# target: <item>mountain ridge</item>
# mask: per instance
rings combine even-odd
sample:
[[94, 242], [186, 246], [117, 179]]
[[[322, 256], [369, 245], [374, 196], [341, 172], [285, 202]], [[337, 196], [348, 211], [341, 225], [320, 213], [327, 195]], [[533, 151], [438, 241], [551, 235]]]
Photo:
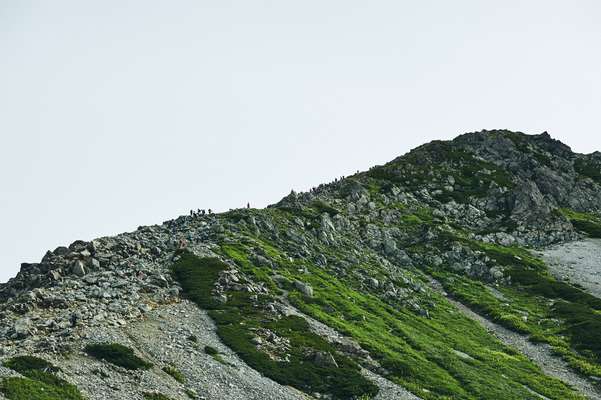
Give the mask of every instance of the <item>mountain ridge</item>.
[[[25, 263], [16, 277], [0, 287], [0, 355], [6, 368], [0, 370], [0, 392], [8, 399], [20, 400], [23, 393], [52, 392], [55, 375], [75, 385], [85, 398], [188, 399], [283, 399], [290, 398], [373, 399], [578, 398], [599, 398], [601, 349], [594, 336], [601, 333], [601, 301], [575, 284], [556, 278], [532, 249], [601, 235], [601, 153], [577, 154], [545, 133], [535, 136], [499, 130], [464, 134], [451, 141], [433, 141], [387, 163], [302, 193], [293, 193], [264, 209], [239, 209], [220, 214], [197, 213], [116, 236], [76, 242], [47, 253], [40, 263]], [[540, 342], [554, 350], [545, 360], [564, 370], [562, 374], [513, 348], [499, 336], [492, 335], [460, 309], [464, 305], [543, 352]], [[51, 378], [15, 364], [23, 355], [39, 357], [58, 366]], [[148, 368], [125, 369], [115, 360], [120, 344], [129, 349], [148, 364]], [[101, 357], [87, 348], [106, 344], [109, 353]], [[173, 316], [186, 314], [182, 322]], [[192, 365], [181, 352], [195, 361]]]

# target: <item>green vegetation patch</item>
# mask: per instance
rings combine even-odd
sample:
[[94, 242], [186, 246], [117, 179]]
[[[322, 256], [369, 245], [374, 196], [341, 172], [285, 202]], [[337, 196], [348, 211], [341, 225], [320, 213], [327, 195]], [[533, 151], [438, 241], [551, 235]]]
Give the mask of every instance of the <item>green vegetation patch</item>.
[[81, 394], [75, 386], [65, 383], [58, 385], [48, 384], [43, 382], [25, 378], [7, 378], [0, 383], [0, 390], [7, 399], [14, 400], [84, 400]]
[[282, 211], [290, 215], [304, 219], [306, 226], [318, 226], [319, 222], [320, 216], [325, 213], [332, 217], [340, 213], [340, 211], [326, 202], [318, 199], [311, 202], [306, 205], [299, 204], [291, 205], [278, 205], [276, 210]]
[[154, 392], [147, 392], [149, 393], [144, 393], [144, 400], [172, 400], [171, 398], [163, 394]]
[[601, 315], [582, 304], [566, 302], [559, 302], [552, 307], [555, 314], [566, 321], [565, 327], [563, 331], [570, 336], [572, 345], [579, 351], [584, 354], [587, 358], [592, 359], [598, 363], [601, 363]]
[[223, 358], [220, 352], [215, 348], [207, 345], [204, 348], [205, 353], [210, 356], [217, 361], [223, 364], [227, 364], [227, 363]]
[[472, 249], [482, 251], [488, 256], [497, 262], [499, 265], [535, 271], [545, 271], [546, 267], [543, 261], [533, 256], [528, 250], [514, 246], [508, 247], [494, 244], [475, 241], [464, 241], [463, 242], [468, 244]]
[[413, 191], [419, 190], [429, 183], [435, 184], [441, 188], [445, 184], [441, 181], [450, 176], [455, 180], [454, 191], [446, 191], [436, 196], [439, 201], [446, 202], [453, 200], [459, 203], [468, 203], [471, 197], [482, 198], [487, 194], [490, 186], [493, 182], [498, 186], [510, 188], [514, 186], [511, 175], [500, 167], [494, 164], [475, 157], [474, 155], [447, 142], [435, 141], [424, 147], [417, 148], [401, 158], [383, 166], [374, 167], [367, 172], [367, 176], [381, 182], [381, 187], [388, 187], [391, 182], [402, 185]]
[[[527, 358], [500, 343], [477, 323], [465, 317], [442, 297], [428, 293], [420, 294], [419, 304], [429, 311], [429, 317], [420, 316], [406, 304], [385, 296], [382, 290], [366, 291], [364, 284], [354, 273], [354, 269], [366, 270], [383, 283], [392, 278], [379, 268], [377, 259], [372, 265], [362, 262], [347, 269], [344, 274], [330, 273], [327, 267], [313, 265], [307, 260], [288, 258], [285, 251], [275, 247], [271, 238], [246, 231], [246, 235], [221, 246], [223, 253], [234, 260], [246, 273], [255, 267], [269, 278], [275, 273], [284, 277], [276, 279], [283, 293], [288, 292], [288, 299], [300, 310], [359, 342], [384, 369], [387, 378], [405, 387], [425, 400], [498, 398], [509, 399], [540, 399], [539, 394], [551, 399], [581, 399], [577, 393], [557, 379], [547, 376]], [[442, 248], [448, 251], [457, 240], [492, 257], [524, 269], [545, 271], [545, 265], [524, 249], [496, 247], [470, 240], [458, 230], [437, 232]], [[418, 210], [408, 206], [394, 208], [400, 212], [398, 221], [404, 232], [418, 232], [422, 227], [437, 223], [428, 209]], [[252, 265], [247, 252], [269, 254], [270, 259], [278, 264], [277, 271]], [[345, 246], [321, 246], [311, 249], [327, 256], [328, 260], [346, 259]], [[528, 324], [522, 320], [521, 308], [498, 314], [506, 320], [506, 326], [529, 328]], [[570, 352], [567, 338], [557, 350], [565, 351], [570, 364], [580, 363], [581, 370], [593, 370], [594, 366]], [[313, 299], [303, 296], [291, 285], [284, 284], [298, 280], [310, 284], [314, 291]], [[291, 228], [288, 215], [281, 212], [272, 219], [282, 233]], [[223, 318], [232, 318], [227, 322], [235, 329], [243, 328], [247, 321], [233, 318], [231, 314], [223, 313]], [[227, 304], [235, 307], [247, 302], [234, 296]], [[548, 310], [547, 299], [540, 297], [543, 311]], [[552, 319], [545, 320], [541, 310], [542, 324], [553, 325]], [[419, 250], [420, 246], [409, 241], [404, 245]], [[259, 297], [259, 308], [271, 299]], [[252, 342], [253, 334], [246, 338], [238, 336], [238, 340]], [[242, 310], [245, 316], [253, 312], [251, 308]], [[404, 287], [403, 282], [394, 281], [395, 287]], [[529, 315], [538, 322], [539, 316]], [[556, 335], [561, 335], [556, 325]], [[491, 307], [498, 305], [491, 301]]]
[[256, 282], [262, 282], [270, 289], [277, 290], [277, 286], [270, 277], [270, 271], [266, 270], [265, 266], [259, 266], [255, 265], [250, 261], [243, 244], [239, 243], [234, 243], [230, 244], [223, 244], [221, 247], [222, 253], [234, 261], [241, 271], [253, 277]]
[[[263, 282], [270, 293], [287, 294], [290, 301], [303, 312], [354, 339], [381, 365], [387, 378], [407, 388], [424, 400], [497, 398], [539, 400], [541, 395], [551, 399], [582, 399], [575, 391], [557, 379], [547, 376], [530, 360], [499, 342], [477, 323], [465, 317], [441, 296], [419, 292], [419, 304], [429, 311], [429, 317], [419, 315], [404, 303], [386, 296], [383, 290], [366, 290], [363, 281], [354, 274], [355, 269], [370, 270], [370, 275], [383, 282], [391, 281], [391, 277], [378, 268], [378, 262], [367, 265], [364, 258], [341, 274], [330, 273], [327, 267], [313, 265], [308, 259], [290, 258], [287, 253], [294, 250], [294, 241], [282, 234], [283, 241], [274, 243], [272, 236], [242, 228], [242, 234], [221, 245], [221, 254], [234, 261], [243, 272], [256, 283]], [[320, 337], [311, 333], [304, 319], [296, 317], [277, 318], [265, 310], [274, 299], [271, 295], [228, 291], [228, 302], [210, 307], [210, 315], [215, 320], [221, 340], [256, 370], [282, 384], [293, 386], [310, 394], [316, 392], [330, 395], [337, 399], [355, 399], [376, 394], [378, 388], [361, 376], [356, 359], [347, 357]], [[484, 252], [492, 258], [525, 270], [545, 272], [545, 265], [524, 249], [495, 247], [464, 239], [473, 249]], [[424, 227], [436, 223], [429, 209], [418, 210], [405, 206], [395, 208], [403, 232], [417, 232]], [[528, 331], [530, 324], [522, 319], [521, 309], [498, 310], [501, 306], [491, 294], [490, 308], [498, 311], [508, 326]], [[308, 242], [312, 252], [324, 254], [328, 260], [351, 258], [343, 246], [327, 246]], [[282, 233], [294, 228], [287, 210], [268, 210], [273, 226]], [[550, 309], [544, 297], [538, 296], [541, 300], [540, 308], [526, 304], [534, 310], [528, 317], [554, 328], [556, 336], [560, 328], [543, 314]], [[315, 296], [308, 298], [286, 283], [297, 280], [310, 284]], [[275, 272], [271, 266], [255, 264], [254, 253], [264, 256], [278, 266]], [[451, 246], [458, 234], [442, 232], [439, 239]], [[309, 205], [297, 216], [315, 219], [316, 209]], [[568, 339], [555, 349], [569, 352]], [[272, 336], [276, 338], [275, 343], [286, 343], [283, 348], [270, 346]], [[330, 354], [338, 367], [324, 362]], [[588, 368], [585, 359], [571, 358], [572, 363], [581, 362]], [[394, 281], [395, 287], [405, 287], [403, 282]], [[211, 291], [216, 279], [210, 283], [207, 293]]]
[[[431, 271], [431, 275], [443, 284], [446, 291], [452, 294], [455, 299], [468, 306], [474, 311], [480, 314], [485, 315], [492, 321], [507, 328], [523, 334], [531, 333], [531, 329], [522, 318], [525, 315], [532, 319], [534, 314], [531, 308], [526, 306], [516, 298], [512, 298], [511, 302], [505, 302], [494, 296], [487, 286], [480, 282], [464, 276], [444, 271]], [[542, 318], [540, 315], [536, 314], [538, 317]]]
[[220, 354], [218, 350], [216, 348], [207, 345], [204, 349], [205, 353], [212, 356]]
[[549, 299], [561, 299], [590, 307], [597, 310], [601, 310], [601, 300], [578, 288], [568, 283], [559, 281], [550, 275], [530, 270], [512, 269], [510, 273], [513, 282], [520, 285], [522, 288], [535, 295], [543, 296]]
[[593, 180], [596, 182], [601, 184], [601, 162], [596, 161], [590, 158], [579, 158], [574, 161], [574, 168], [576, 172]]
[[561, 213], [570, 220], [576, 230], [583, 232], [594, 238], [601, 238], [601, 217], [588, 213], [576, 212], [572, 210], [568, 209], [560, 209]]
[[172, 267], [172, 273], [174, 277], [181, 285], [186, 296], [202, 308], [211, 309], [218, 305], [212, 296], [213, 287], [219, 276], [220, 272], [228, 269], [227, 265], [217, 258], [200, 258], [187, 251], [182, 251], [178, 253], [179, 259]]
[[[255, 328], [260, 327], [260, 321], [244, 320], [240, 318], [239, 322], [230, 320], [225, 324], [219, 324], [219, 333], [224, 342], [235, 351], [251, 366], [277, 382], [298, 388], [308, 393], [318, 392], [331, 394], [335, 399], [353, 399], [364, 394], [375, 395], [378, 391], [377, 387], [362, 377], [357, 364], [345, 356], [339, 355], [333, 347], [319, 336], [310, 332], [309, 326], [303, 318], [295, 316], [290, 316], [268, 323], [265, 327], [277, 335], [288, 340], [290, 344], [286, 351], [285, 359], [274, 359], [270, 355], [258, 350], [253, 340], [253, 336], [249, 330], [239, 326], [241, 322], [252, 323]], [[330, 364], [324, 364], [316, 361], [318, 355], [331, 356], [334, 361]]]
[[501, 134], [513, 142], [517, 150], [521, 152], [526, 154], [535, 159], [540, 163], [548, 167], [552, 167], [552, 163], [550, 157], [537, 146], [532, 145], [529, 140], [527, 136], [521, 133], [506, 131]]
[[568, 282], [559, 281], [549, 273], [544, 262], [531, 254], [528, 250], [515, 247], [509, 247], [460, 239], [463, 244], [468, 243], [473, 249], [482, 251], [497, 263], [505, 268], [505, 274], [511, 277], [511, 285], [497, 288], [506, 298], [503, 302], [492, 295], [486, 285], [473, 279], [455, 274], [450, 271], [430, 271], [430, 273], [442, 282], [446, 290], [463, 303], [501, 325], [518, 332], [532, 335], [530, 340], [550, 343], [556, 352], [561, 355], [578, 371], [584, 375], [601, 376], [601, 343], [598, 339], [601, 335], [601, 300]]
[[[437, 271], [432, 273], [456, 299], [502, 326], [524, 334], [529, 334], [531, 341], [549, 343], [556, 353], [560, 355], [577, 371], [586, 376], [601, 376], [601, 367], [599, 363], [599, 345], [598, 338], [601, 333], [599, 313], [587, 305], [562, 300], [550, 299], [540, 294], [532, 293], [530, 288], [519, 285], [491, 288], [476, 280], [445, 271]], [[497, 291], [497, 296], [492, 294], [492, 290]]]
[[[174, 275], [179, 279], [184, 276], [188, 281], [180, 281], [186, 295], [193, 300], [198, 299], [197, 304], [201, 307], [209, 305], [211, 317], [215, 320], [220, 338], [247, 363], [259, 372], [283, 385], [289, 385], [308, 393], [328, 393], [335, 399], [354, 399], [364, 395], [374, 396], [378, 391], [378, 387], [362, 376], [358, 364], [349, 358], [338, 353], [334, 347], [319, 336], [311, 332], [307, 323], [303, 318], [291, 316], [280, 319], [269, 318], [261, 308], [271, 299], [267, 296], [260, 296], [255, 302], [251, 298], [252, 294], [244, 292], [228, 292], [229, 301], [225, 304], [218, 306], [206, 300], [206, 292], [210, 293], [218, 275], [212, 275], [212, 280], [204, 280], [208, 275], [204, 270], [209, 260], [186, 254], [186, 275]], [[256, 344], [256, 331], [267, 330], [282, 339], [285, 348], [261, 349]], [[335, 361], [331, 363], [320, 362], [320, 355], [330, 355]], [[237, 253], [238, 261], [249, 262], [245, 254]], [[241, 252], [240, 248], [229, 247], [229, 255], [236, 251]], [[207, 353], [214, 353], [213, 349], [208, 348]]]
[[559, 281], [549, 274], [545, 263], [540, 259], [532, 255], [528, 250], [517, 247], [505, 247], [500, 245], [471, 241], [470, 244], [472, 248], [483, 251], [486, 255], [495, 260], [498, 264], [507, 268], [506, 272], [511, 278], [512, 283], [518, 285], [523, 289], [534, 295], [542, 296], [551, 299], [561, 299], [582, 304], [601, 311], [601, 300], [576, 287], [565, 282]]
[[[527, 358], [502, 344], [489, 334], [476, 322], [465, 317], [443, 298], [435, 294], [431, 299], [437, 306], [429, 310], [430, 318], [419, 317], [404, 307], [393, 306], [376, 295], [353, 289], [353, 283], [333, 276], [322, 269], [313, 268], [305, 275], [315, 291], [314, 298], [310, 299], [295, 293], [289, 294], [292, 303], [306, 313], [359, 342], [387, 371], [387, 378], [407, 388], [424, 399], [541, 399], [538, 395], [531, 393], [528, 388], [551, 399], [576, 399], [581, 397], [560, 381], [547, 376]], [[457, 354], [467, 354], [466, 358]]]
[[45, 360], [36, 357], [30, 356], [19, 356], [7, 360], [2, 364], [6, 367], [22, 374], [26, 376], [31, 373], [38, 372], [55, 373], [60, 370], [56, 367], [55, 367], [50, 363]]
[[60, 370], [44, 360], [35, 357], [27, 356], [22, 356], [9, 359], [3, 363], [5, 367], [12, 369], [26, 378], [17, 377], [5, 378], [0, 384], [0, 391], [7, 399], [14, 400], [82, 400], [84, 399], [76, 386], [72, 385], [54, 374]]
[[85, 347], [85, 352], [89, 355], [99, 360], [103, 360], [115, 365], [131, 370], [145, 369], [149, 369], [154, 365], [136, 356], [132, 349], [117, 343], [100, 343], [98, 344], [90, 344]]
[[[194, 302], [200, 307], [206, 309], [220, 309], [220, 304], [214, 300], [212, 294], [213, 288], [221, 272], [229, 268], [227, 264], [217, 258], [209, 257], [200, 258], [187, 251], [181, 251], [177, 254], [181, 257], [172, 267], [172, 273], [175, 279], [179, 282], [183, 289], [183, 294], [189, 299]], [[204, 351], [220, 363], [227, 364], [217, 350], [210, 346], [206, 346]], [[248, 259], [240, 253], [237, 259], [239, 263], [248, 263]], [[198, 343], [198, 338], [194, 336], [188, 340]], [[233, 254], [237, 255], [233, 249]]]
[[177, 382], [182, 383], [182, 384], [186, 382], [186, 379], [179, 369], [172, 365], [167, 365], [162, 368], [162, 370], [174, 378]]

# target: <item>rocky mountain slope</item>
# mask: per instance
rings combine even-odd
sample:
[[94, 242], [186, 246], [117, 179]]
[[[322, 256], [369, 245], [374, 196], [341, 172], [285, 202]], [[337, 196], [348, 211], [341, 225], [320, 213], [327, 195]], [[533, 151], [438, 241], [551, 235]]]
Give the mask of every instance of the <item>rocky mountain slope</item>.
[[[385, 165], [317, 187], [306, 193], [293, 193], [267, 209], [240, 209], [221, 214], [197, 213], [113, 237], [77, 242], [48, 252], [39, 263], [23, 264], [18, 275], [0, 288], [0, 398], [13, 400], [148, 399], [569, 399], [601, 399], [601, 300], [599, 296], [601, 237], [601, 153], [577, 154], [545, 133], [533, 136], [507, 131], [485, 131], [466, 134], [448, 142], [437, 141], [419, 147]], [[574, 260], [565, 256], [576, 251]]]

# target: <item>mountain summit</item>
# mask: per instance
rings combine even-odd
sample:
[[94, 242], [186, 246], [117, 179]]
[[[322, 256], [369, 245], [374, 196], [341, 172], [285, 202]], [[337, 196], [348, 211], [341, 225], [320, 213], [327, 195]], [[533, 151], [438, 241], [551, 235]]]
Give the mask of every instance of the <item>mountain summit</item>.
[[0, 288], [0, 399], [16, 400], [143, 399], [147, 400], [414, 399], [601, 399], [601, 153], [578, 154], [546, 133], [535, 135], [499, 130], [463, 134], [453, 140], [427, 143], [386, 164], [314, 188], [305, 193], [293, 193], [266, 209], [239, 209], [217, 215], [203, 210], [117, 236], [77, 242], [48, 252], [39, 263], [23, 263], [18, 275]]

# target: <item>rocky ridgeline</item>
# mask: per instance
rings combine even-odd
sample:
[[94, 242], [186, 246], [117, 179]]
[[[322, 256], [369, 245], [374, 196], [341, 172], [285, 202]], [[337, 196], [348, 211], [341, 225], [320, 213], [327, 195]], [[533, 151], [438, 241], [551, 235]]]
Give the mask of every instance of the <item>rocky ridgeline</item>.
[[[335, 346], [337, 352], [358, 362], [379, 386], [381, 399], [393, 398], [385, 393], [405, 393], [400, 398], [417, 398], [396, 385], [404, 374], [393, 380], [394, 368], [382, 355], [366, 349], [346, 331], [343, 335], [316, 317], [299, 311], [304, 305], [306, 313], [319, 297], [311, 278], [315, 267], [363, 295], [426, 320], [449, 305], [430, 287], [433, 271], [441, 271], [496, 286], [512, 284], [511, 265], [504, 263], [486, 245], [536, 247], [578, 239], [584, 234], [574, 227], [574, 212], [594, 216], [601, 212], [601, 154], [579, 155], [546, 134], [532, 136], [504, 131], [485, 131], [461, 136], [451, 142], [432, 142], [384, 165], [317, 187], [305, 193], [293, 193], [264, 210], [242, 209], [220, 214], [193, 213], [159, 225], [140, 227], [135, 232], [97, 239], [90, 242], [78, 241], [48, 252], [39, 263], [23, 263], [17, 276], [0, 287], [0, 357], [7, 358], [22, 354], [53, 356], [80, 352], [86, 343], [100, 340], [101, 336], [115, 337], [132, 324], [140, 324], [183, 302], [181, 283], [175, 281], [171, 269], [183, 249], [199, 257], [216, 257], [227, 265], [211, 287], [211, 299], [225, 307], [237, 297], [236, 293], [248, 294], [254, 308], [262, 310], [265, 321], [275, 321], [297, 314], [308, 320], [312, 330]], [[252, 329], [252, 346], [276, 362], [289, 363], [294, 352], [290, 339], [264, 327]], [[96, 381], [82, 381], [90, 398], [142, 398], [135, 386], [115, 386], [124, 393], [107, 395]], [[329, 351], [306, 350], [307, 360], [323, 368], [338, 368], [336, 357]], [[251, 384], [235, 390], [258, 391], [248, 398], [297, 398], [301, 393], [281, 392], [256, 380], [254, 384], [271, 388], [268, 395]], [[225, 398], [219, 382], [203, 380], [208, 398]], [[173, 347], [195, 355], [195, 344], [179, 342]], [[105, 375], [117, 380], [128, 371], [103, 370]], [[323, 311], [334, 316], [338, 311], [334, 305], [324, 304]], [[317, 398], [335, 398], [327, 393], [308, 393]], [[177, 398], [185, 392], [171, 388], [167, 391]], [[426, 398], [437, 398], [427, 390], [417, 393]], [[452, 353], [473, 359], [463, 352], [452, 348]], [[187, 388], [188, 397], [198, 393], [198, 389]], [[370, 314], [352, 317], [365, 321]], [[234, 387], [238, 378], [231, 378], [228, 384]], [[300, 297], [287, 297], [290, 292], [299, 293]]]
[[[125, 324], [124, 319], [136, 318], [156, 305], [168, 303], [178, 296], [179, 292], [165, 266], [179, 244], [177, 240], [185, 234], [172, 229], [176, 222], [172, 221], [161, 226], [140, 227], [136, 232], [98, 239], [90, 242], [76, 241], [68, 247], [59, 247], [53, 251], [48, 251], [40, 263], [24, 263], [16, 277], [0, 287], [0, 295], [3, 321], [0, 333], [3, 338], [16, 340], [34, 337], [39, 333], [59, 332], [58, 338], [67, 336], [76, 331], [77, 326], [104, 323], [115, 325]], [[27, 317], [19, 318], [14, 324], [6, 322], [18, 315]], [[53, 314], [53, 319], [46, 319], [44, 314]], [[185, 224], [179, 228], [186, 230]]]
[[170, 277], [162, 266], [165, 262], [161, 254], [171, 246], [167, 232], [156, 227], [147, 227], [134, 233], [90, 242], [76, 241], [68, 247], [60, 247], [46, 254], [39, 264], [23, 264], [18, 275], [2, 287], [0, 295], [3, 300], [0, 314], [1, 322], [0, 335], [4, 352], [9, 352], [12, 346], [40, 351], [60, 351], [62, 345], [68, 343], [70, 337], [78, 335], [82, 327], [91, 327], [103, 324], [118, 326], [125, 325], [126, 321], [137, 318], [157, 305], [171, 302], [180, 293]]

